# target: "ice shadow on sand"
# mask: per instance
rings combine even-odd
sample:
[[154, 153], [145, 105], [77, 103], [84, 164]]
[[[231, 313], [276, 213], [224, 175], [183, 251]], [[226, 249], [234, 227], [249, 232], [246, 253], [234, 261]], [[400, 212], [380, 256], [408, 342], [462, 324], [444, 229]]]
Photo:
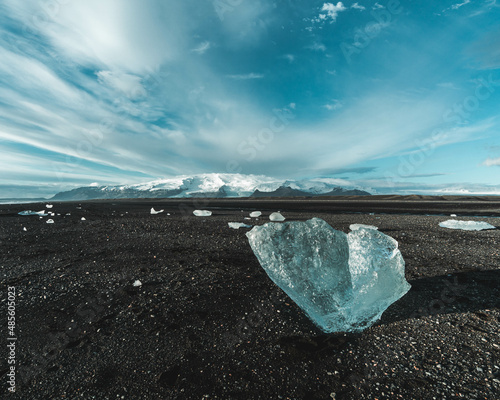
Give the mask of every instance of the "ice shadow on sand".
[[[386, 325], [396, 322], [444, 314], [473, 312], [480, 318], [495, 318], [490, 315], [481, 311], [493, 308], [500, 307], [500, 270], [474, 271], [450, 274], [439, 276], [416, 279], [409, 282], [412, 286], [409, 292], [386, 310], [375, 326]], [[342, 333], [324, 334], [316, 327], [318, 333], [313, 335], [303, 335], [284, 337], [280, 339], [280, 344], [302, 354], [317, 354], [330, 350], [335, 351], [344, 347], [347, 343], [356, 341], [363, 333]], [[296, 323], [312, 324], [304, 315], [300, 317], [296, 315], [293, 318]]]
[[412, 287], [406, 295], [387, 309], [382, 316], [378, 324], [386, 324], [406, 319], [453, 313], [475, 312], [491, 308], [500, 307], [500, 269], [493, 270], [478, 270], [417, 279], [410, 281]]

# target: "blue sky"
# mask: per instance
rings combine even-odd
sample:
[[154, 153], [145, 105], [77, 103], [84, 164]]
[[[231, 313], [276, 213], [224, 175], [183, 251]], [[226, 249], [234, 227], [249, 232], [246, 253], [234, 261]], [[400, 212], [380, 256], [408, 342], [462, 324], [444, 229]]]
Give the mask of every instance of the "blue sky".
[[500, 194], [500, 5], [494, 0], [465, 0], [432, 2], [400, 1], [354, 1], [333, 2], [297, 0], [132, 1], [128, 0], [57, 0], [35, 1], [0, 0], [0, 197], [51, 195], [63, 189], [94, 183], [107, 184], [133, 183], [177, 175], [213, 172], [236, 172], [286, 178], [335, 177], [381, 192], [414, 193], [472, 192]]

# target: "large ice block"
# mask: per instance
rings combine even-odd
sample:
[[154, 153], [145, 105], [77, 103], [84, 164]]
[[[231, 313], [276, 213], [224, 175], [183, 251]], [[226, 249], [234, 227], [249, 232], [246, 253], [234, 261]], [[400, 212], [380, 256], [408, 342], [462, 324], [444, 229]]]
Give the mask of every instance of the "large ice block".
[[334, 229], [321, 219], [314, 218], [305, 222], [295, 221], [278, 224], [270, 223], [260, 226], [256, 226], [246, 234], [250, 244], [261, 265], [272, 280], [325, 332], [360, 331], [371, 325], [380, 317], [387, 307], [406, 293], [410, 287], [404, 277], [404, 261], [398, 249], [397, 241], [376, 230], [361, 227], [347, 235]]

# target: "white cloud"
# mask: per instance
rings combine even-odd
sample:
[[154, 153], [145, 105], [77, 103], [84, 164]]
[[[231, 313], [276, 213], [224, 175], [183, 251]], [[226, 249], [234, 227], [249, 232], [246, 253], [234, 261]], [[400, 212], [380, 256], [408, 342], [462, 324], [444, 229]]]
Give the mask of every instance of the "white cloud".
[[[53, 2], [19, 2], [14, 0], [5, 0], [12, 14], [18, 16], [22, 23], [50, 40], [56, 49], [80, 64], [87, 65], [98, 65], [103, 69], [118, 70], [127, 72], [140, 73], [156, 67], [163, 62], [177, 58], [188, 46], [188, 25], [183, 23], [183, 5], [176, 2], [151, 2], [148, 7], [131, 0], [110, 0], [103, 2], [98, 0]], [[45, 7], [50, 3], [53, 7]]]
[[242, 74], [228, 75], [229, 78], [239, 80], [261, 79], [265, 77], [264, 76], [263, 74], [253, 73], [249, 73], [247, 74]]
[[321, 19], [331, 18], [331, 22], [337, 21], [336, 20], [339, 13], [346, 10], [346, 8], [342, 2], [338, 2], [336, 5], [332, 3], [324, 3], [321, 9], [322, 12], [326, 12], [326, 14], [320, 14], [319, 17]]
[[291, 63], [293, 63], [294, 62], [296, 58], [295, 55], [291, 54], [286, 54], [281, 57], [287, 60]]
[[130, 98], [137, 98], [142, 97], [146, 94], [146, 90], [141, 83], [141, 78], [138, 76], [115, 71], [99, 71], [97, 74], [99, 82], [112, 88], [119, 91], [122, 94]]
[[472, 1], [470, 0], [466, 0], [462, 3], [458, 3], [451, 6], [451, 9], [455, 10], [470, 3]]
[[201, 43], [195, 48], [191, 50], [199, 54], [203, 54], [211, 47], [211, 43], [209, 41], [205, 41]]
[[484, 161], [483, 165], [490, 167], [491, 166], [500, 166], [500, 158], [493, 159], [489, 158], [488, 159]]
[[330, 103], [325, 104], [323, 107], [330, 111], [333, 111], [342, 108], [343, 104], [338, 100], [335, 99]]
[[326, 51], [326, 47], [325, 45], [321, 43], [316, 42], [306, 48], [316, 51], [320, 51], [322, 52]]
[[356, 2], [352, 6], [351, 4], [351, 8], [360, 10], [361, 11], [365, 10], [367, 8], [363, 6]]

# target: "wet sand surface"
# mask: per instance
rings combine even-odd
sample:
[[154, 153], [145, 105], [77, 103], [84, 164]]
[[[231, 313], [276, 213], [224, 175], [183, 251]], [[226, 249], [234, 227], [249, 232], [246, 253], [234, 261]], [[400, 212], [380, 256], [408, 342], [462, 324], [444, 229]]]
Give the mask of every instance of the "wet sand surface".
[[[19, 216], [19, 210], [45, 210], [44, 204], [0, 205], [0, 276], [4, 350], [7, 343], [7, 287], [16, 287], [16, 394], [7, 392], [8, 354], [1, 358], [2, 398], [35, 399], [460, 399], [497, 399], [500, 392], [500, 229], [474, 232], [444, 229], [437, 225], [450, 216], [425, 214], [459, 214], [459, 219], [485, 221], [500, 228], [500, 219], [463, 215], [498, 215], [499, 205], [495, 201], [407, 200], [301, 200], [274, 199], [244, 200], [195, 199], [183, 201], [135, 199], [53, 204], [54, 217]], [[230, 230], [227, 222], [267, 223], [270, 212], [280, 210], [289, 221], [321, 217], [334, 228], [347, 232], [351, 223], [371, 224], [397, 240], [406, 263], [406, 277], [413, 288], [385, 312], [380, 321], [361, 333], [323, 334], [266, 275], [250, 248], [245, 233], [248, 229]], [[193, 208], [213, 210], [212, 217], [193, 217]], [[263, 211], [262, 217], [250, 221], [244, 219], [253, 210]], [[165, 209], [162, 214], [150, 215], [150, 208]]]

